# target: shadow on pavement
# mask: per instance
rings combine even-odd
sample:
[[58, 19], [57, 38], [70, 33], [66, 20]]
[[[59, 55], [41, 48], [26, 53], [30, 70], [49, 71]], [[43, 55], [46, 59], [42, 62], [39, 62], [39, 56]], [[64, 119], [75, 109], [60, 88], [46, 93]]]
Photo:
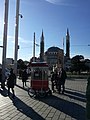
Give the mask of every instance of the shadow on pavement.
[[[85, 120], [85, 108], [82, 106], [78, 104], [73, 102], [73, 100], [77, 100], [81, 102], [86, 102], [86, 100], [85, 95], [80, 93], [77, 91], [72, 91], [67, 89], [64, 95], [69, 97], [71, 101], [66, 100], [53, 95], [51, 96], [49, 96], [45, 98], [35, 98], [43, 102], [48, 105], [53, 107], [58, 110], [72, 117], [73, 118], [77, 119], [78, 120]], [[21, 86], [17, 85], [17, 87], [21, 88], [22, 90], [23, 88]], [[32, 110], [30, 107], [31, 113], [29, 114], [32, 114]], [[19, 107], [20, 106], [15, 105], [16, 106], [17, 106], [18, 109]], [[26, 104], [27, 108], [28, 110], [28, 107]], [[29, 112], [24, 113], [26, 114]], [[60, 95], [62, 95], [61, 93]], [[20, 100], [19, 101], [20, 103]]]
[[71, 90], [73, 91], [69, 90], [65, 90], [65, 94], [63, 94], [73, 99], [78, 100], [84, 102], [86, 102], [86, 96], [85, 95], [78, 92]]
[[78, 92], [84, 94], [85, 94], [85, 92], [76, 90], [75, 89], [67, 88], [66, 87], [67, 90], [72, 91]]
[[2, 96], [7, 97], [7, 93], [8, 93], [6, 88], [4, 89], [0, 89], [0, 92]]
[[18, 110], [22, 113], [28, 117], [33, 120], [46, 120], [42, 117], [29, 106], [22, 101], [17, 97], [16, 96], [14, 100], [11, 96], [10, 99], [12, 100], [13, 104], [17, 109]]
[[[80, 100], [76, 102], [80, 102], [81, 101], [83, 105], [83, 101], [84, 102], [86, 101], [82, 99], [85, 98], [85, 95], [81, 94], [80, 93], [67, 90], [65, 94], [65, 96], [66, 96], [70, 97], [70, 101], [60, 98], [57, 96], [51, 95], [53, 96], [48, 96], [44, 98], [36, 98], [40, 101], [60, 111], [72, 117], [73, 118], [75, 118], [77, 120], [85, 120], [85, 108], [82, 106], [76, 103], [74, 103], [74, 100]], [[17, 109], [18, 110], [25, 115], [30, 118], [34, 120], [46, 120], [36, 112], [29, 106], [21, 100], [16, 96], [15, 95], [15, 99], [9, 98], [12, 100], [13, 104]], [[5, 91], [5, 92], [0, 89], [0, 93], [4, 96], [6, 96], [7, 92], [7, 88]], [[17, 87], [20, 87], [18, 88], [23, 89], [21, 86], [17, 85]], [[25, 90], [27, 91], [27, 89], [24, 89]]]
[[[36, 120], [46, 120], [42, 117], [32, 109], [32, 108], [22, 101], [16, 96], [14, 97], [16, 98], [12, 98], [12, 94], [10, 91], [10, 96], [8, 97], [12, 100], [13, 104], [17, 109], [18, 110], [25, 115], [31, 119]], [[7, 93], [8, 93], [6, 88], [3, 90], [0, 89], [0, 92], [2, 96], [7, 97], [8, 96]], [[19, 88], [21, 88], [20, 85]]]
[[21, 86], [16, 84], [16, 86], [23, 90], [28, 91], [28, 85], [27, 87], [26, 85], [27, 88], [23, 87], [21, 87]]
[[53, 95], [44, 99], [40, 99], [39, 97], [39, 100], [52, 107], [53, 107], [58, 110], [72, 117], [73, 118], [75, 118], [77, 120], [85, 120], [85, 108], [80, 105], [76, 104], [77, 103], [72, 102], [59, 98], [56, 96]]

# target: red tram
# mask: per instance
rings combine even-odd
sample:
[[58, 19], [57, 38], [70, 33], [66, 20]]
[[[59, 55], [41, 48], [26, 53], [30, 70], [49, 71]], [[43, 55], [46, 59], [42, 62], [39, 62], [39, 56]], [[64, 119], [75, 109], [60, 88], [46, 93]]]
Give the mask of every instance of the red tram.
[[52, 94], [50, 88], [49, 88], [48, 73], [48, 64], [45, 62], [32, 62], [31, 65], [31, 78], [29, 91], [28, 91], [30, 96], [32, 97], [35, 96], [45, 97], [47, 95], [51, 95]]

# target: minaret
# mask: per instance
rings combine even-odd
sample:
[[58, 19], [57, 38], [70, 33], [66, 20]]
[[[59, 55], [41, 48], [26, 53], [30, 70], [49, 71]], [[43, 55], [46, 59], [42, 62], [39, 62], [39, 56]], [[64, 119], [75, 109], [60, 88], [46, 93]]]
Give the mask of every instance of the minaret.
[[69, 58], [70, 58], [70, 37], [68, 28], [67, 28], [66, 41], [66, 57]]
[[43, 29], [42, 32], [40, 44], [40, 61], [44, 61], [44, 40]]
[[33, 62], [35, 62], [35, 33], [34, 31], [34, 36], [33, 47]]

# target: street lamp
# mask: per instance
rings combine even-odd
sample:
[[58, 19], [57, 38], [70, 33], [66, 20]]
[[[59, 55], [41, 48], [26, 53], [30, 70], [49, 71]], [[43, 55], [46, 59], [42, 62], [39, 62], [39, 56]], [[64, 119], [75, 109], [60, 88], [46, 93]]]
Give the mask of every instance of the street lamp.
[[8, 20], [8, 10], [9, 4], [9, 0], [5, 0], [5, 7], [4, 20], [4, 26], [3, 39], [3, 46], [0, 46], [3, 48], [2, 61], [2, 76], [1, 87], [4, 88], [5, 88], [5, 74], [6, 60], [6, 55], [7, 41], [7, 34]]
[[33, 62], [35, 62], [35, 31], [34, 33], [34, 37], [33, 48]]
[[15, 31], [15, 47], [14, 60], [14, 72], [16, 76], [17, 74], [17, 63], [18, 49], [19, 48], [18, 45], [19, 47], [18, 42], [18, 32], [19, 20], [19, 16], [22, 18], [23, 17], [20, 13], [19, 15], [19, 10], [20, 0], [17, 0], [16, 7], [16, 18]]

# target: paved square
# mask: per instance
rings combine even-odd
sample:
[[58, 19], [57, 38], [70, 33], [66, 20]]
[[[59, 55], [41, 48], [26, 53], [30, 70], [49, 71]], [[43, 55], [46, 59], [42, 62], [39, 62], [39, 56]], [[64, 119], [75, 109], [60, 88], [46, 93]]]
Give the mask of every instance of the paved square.
[[[28, 79], [27, 84], [27, 88], [26, 86], [23, 90], [22, 83], [22, 81], [18, 79], [17, 80], [17, 84], [15, 87], [15, 95], [16, 93], [15, 99], [12, 99], [12, 93], [10, 98], [9, 96], [8, 98], [7, 93], [7, 88], [4, 92], [0, 87], [0, 120], [85, 120], [85, 116], [86, 100], [85, 95], [86, 91], [87, 81], [86, 79], [77, 79], [67, 80], [65, 85], [66, 87], [66, 91], [64, 95], [63, 94], [59, 94], [56, 92], [51, 95], [53, 96], [48, 96], [45, 98], [33, 99], [35, 98], [30, 98], [27, 91], [29, 86], [30, 86], [29, 81]], [[51, 81], [50, 84], [51, 86]]]

